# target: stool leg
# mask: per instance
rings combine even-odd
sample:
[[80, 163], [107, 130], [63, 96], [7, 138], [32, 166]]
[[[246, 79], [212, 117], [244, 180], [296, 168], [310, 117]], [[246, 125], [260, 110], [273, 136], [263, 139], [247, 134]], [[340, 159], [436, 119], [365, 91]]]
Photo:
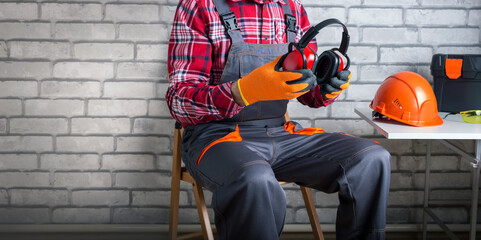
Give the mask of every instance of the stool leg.
[[315, 207], [313, 201], [311, 192], [309, 188], [308, 187], [300, 186], [301, 191], [302, 193], [306, 208], [310, 221], [311, 226], [316, 240], [324, 240], [324, 238], [320, 224], [318, 218]]
[[173, 240], [177, 239], [178, 221], [179, 206], [180, 190], [180, 173], [175, 174], [175, 173], [172, 174], [171, 195], [170, 211], [169, 230], [169, 239]]
[[213, 232], [211, 226], [208, 214], [204, 196], [202, 186], [195, 182], [191, 185], [193, 185], [193, 189], [196, 203], [199, 216], [204, 236], [204, 239], [209, 240], [214, 240]]

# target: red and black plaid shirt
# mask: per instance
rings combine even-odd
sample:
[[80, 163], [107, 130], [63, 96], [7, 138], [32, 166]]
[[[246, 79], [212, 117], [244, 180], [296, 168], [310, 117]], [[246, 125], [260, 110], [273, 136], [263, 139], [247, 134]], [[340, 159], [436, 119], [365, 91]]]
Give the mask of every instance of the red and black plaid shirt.
[[[243, 108], [234, 102], [230, 89], [232, 82], [219, 84], [231, 43], [229, 37], [226, 33], [212, 0], [180, 0], [175, 16], [169, 43], [168, 58], [168, 68], [170, 84], [166, 96], [167, 103], [170, 109], [172, 116], [184, 126], [212, 121], [234, 116]], [[286, 43], [287, 39], [283, 13], [281, 5], [290, 3], [295, 12], [291, 13], [297, 18], [297, 30], [296, 43], [310, 27], [306, 11], [298, 0], [226, 0], [238, 19], [239, 26], [245, 42], [257, 44], [275, 44]], [[313, 107], [327, 106], [336, 99], [325, 99], [320, 93], [318, 85], [297, 99], [300, 103]], [[317, 49], [316, 43], [312, 42], [312, 48]]]

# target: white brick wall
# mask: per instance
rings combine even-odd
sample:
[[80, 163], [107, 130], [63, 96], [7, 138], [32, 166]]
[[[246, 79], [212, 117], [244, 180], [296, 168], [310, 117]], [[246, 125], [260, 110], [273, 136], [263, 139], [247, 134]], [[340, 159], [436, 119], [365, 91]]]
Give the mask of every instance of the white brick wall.
[[[166, 64], [169, 34], [178, 0], [89, 0], [39, 1], [0, 1], [0, 223], [168, 223], [173, 122], [164, 99], [168, 85]], [[355, 107], [367, 107], [380, 83], [389, 75], [402, 71], [415, 71], [431, 81], [429, 66], [433, 53], [481, 54], [481, 0], [349, 0], [339, 1], [317, 0], [302, 0], [313, 24], [330, 17], [335, 17], [346, 23], [351, 35], [351, 45], [348, 53], [352, 61], [352, 84], [336, 104], [324, 109], [309, 110], [294, 100], [289, 106], [290, 117], [308, 127], [314, 126], [368, 137], [379, 142], [392, 153], [391, 195], [388, 212], [388, 223], [418, 223], [422, 221], [423, 173], [426, 141], [386, 140], [352, 112]], [[432, 185], [436, 188], [432, 195], [438, 198], [469, 197], [470, 181], [470, 167], [457, 154], [435, 142], [433, 146]], [[308, 223], [308, 218], [297, 185], [287, 185], [286, 190], [288, 200], [287, 223]], [[316, 204], [322, 223], [335, 223], [337, 195], [314, 191]], [[197, 213], [188, 184], [182, 184], [180, 223], [198, 223]], [[326, 49], [338, 45], [340, 31], [339, 27], [328, 27], [318, 36], [319, 48]], [[436, 210], [445, 221], [466, 223], [469, 215], [465, 209], [444, 208]], [[475, 147], [471, 141], [460, 141], [459, 145], [471, 153]]]

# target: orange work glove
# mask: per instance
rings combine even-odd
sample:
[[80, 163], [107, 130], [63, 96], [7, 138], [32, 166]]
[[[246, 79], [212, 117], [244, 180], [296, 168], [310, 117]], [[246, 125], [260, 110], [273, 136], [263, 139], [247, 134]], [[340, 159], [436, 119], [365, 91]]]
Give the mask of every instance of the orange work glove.
[[278, 57], [273, 61], [262, 66], [254, 70], [246, 76], [240, 78], [237, 82], [242, 98], [246, 106], [254, 103], [258, 101], [281, 100], [293, 99], [298, 97], [311, 89], [316, 83], [316, 77], [310, 69], [305, 69], [289, 71], [279, 71], [287, 54]]
[[322, 82], [318, 82], [320, 89], [321, 94], [327, 98], [334, 98], [336, 97], [349, 87], [349, 81], [352, 75], [350, 71], [348, 70], [343, 70], [337, 74], [337, 76], [331, 78], [326, 82], [320, 83]]

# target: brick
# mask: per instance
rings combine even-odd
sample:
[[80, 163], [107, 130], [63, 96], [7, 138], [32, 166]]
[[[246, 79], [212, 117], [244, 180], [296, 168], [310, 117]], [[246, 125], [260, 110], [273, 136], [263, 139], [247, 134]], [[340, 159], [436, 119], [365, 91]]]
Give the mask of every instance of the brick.
[[48, 97], [65, 97], [74, 98], [76, 97], [81, 98], [100, 97], [101, 93], [100, 92], [100, 82], [82, 81], [42, 81], [41, 86], [41, 91], [40, 95]]
[[168, 51], [168, 45], [166, 44], [137, 44], [137, 48], [136, 50], [137, 54], [136, 59], [141, 60], [158, 60], [167, 61]]
[[0, 3], [0, 19], [30, 20], [39, 18], [38, 17], [37, 4], [35, 3], [10, 3], [6, 2], [8, 3]]
[[[179, 224], [190, 223], [200, 224], [199, 223], [199, 219], [197, 211], [195, 207], [191, 207], [193, 208], [182, 208], [180, 212], [181, 213], [179, 216]], [[211, 207], [207, 209], [208, 211], [209, 219], [214, 219], [214, 215]], [[167, 216], [163, 218], [162, 221], [168, 221], [167, 218], [168, 215], [165, 215]]]
[[176, 7], [175, 5], [171, 5], [161, 4], [160, 7], [160, 21], [166, 22], [170, 24], [171, 23], [173, 22], [175, 13], [176, 11]]
[[312, 7], [306, 8], [307, 15], [309, 16], [309, 21], [313, 23], [317, 23], [322, 21], [328, 18], [335, 18], [339, 19], [342, 23], [346, 22], [346, 11], [344, 7], [328, 7], [322, 6], [324, 7]]
[[148, 115], [151, 116], [165, 117], [169, 117], [171, 116], [167, 103], [164, 101], [155, 100], [151, 100], [150, 102], [149, 100], [149, 108]]
[[7, 120], [5, 119], [1, 119], [0, 117], [0, 133], [5, 133], [7, 128]]
[[57, 151], [62, 152], [106, 152], [113, 151], [113, 137], [77, 136], [63, 136], [56, 138], [56, 146]]
[[400, 8], [350, 8], [348, 14], [349, 18], [348, 20], [348, 24], [363, 25], [383, 25], [388, 26], [399, 25], [403, 24], [403, 10]]
[[170, 143], [168, 138], [164, 137], [140, 137], [130, 136], [128, 137], [119, 137], [117, 140], [117, 147], [116, 151], [121, 152], [144, 152], [161, 153], [170, 151]]
[[127, 21], [144, 22], [159, 21], [159, 5], [149, 4], [107, 4], [106, 7], [105, 19], [115, 21]]
[[424, 25], [450, 25], [448, 26], [457, 25], [465, 25], [465, 20], [467, 16], [466, 10], [450, 9], [406, 9], [406, 24], [412, 24], [417, 26]]
[[80, 20], [84, 21], [93, 20], [102, 20], [102, 8], [101, 4], [87, 4], [85, 3], [81, 4], [59, 3], [43, 3], [41, 6], [41, 19], [58, 20]]
[[386, 217], [388, 222], [391, 223], [401, 223], [399, 224], [406, 223], [410, 223], [412, 216], [414, 210], [413, 210], [410, 208], [400, 208], [389, 207], [391, 208], [387, 208]]
[[21, 100], [7, 99], [0, 99], [0, 116], [10, 116], [21, 115], [22, 113], [22, 104]]
[[318, 191], [315, 191], [311, 189], [312, 190], [315, 197], [315, 204], [319, 206], [326, 207], [337, 207], [339, 204], [339, 198], [338, 193], [332, 193], [330, 194]]
[[[432, 143], [431, 148], [431, 152], [434, 154], [455, 154], [455, 152], [445, 145], [438, 141], [431, 141]], [[474, 153], [474, 141], [466, 140], [452, 140], [450, 142], [467, 152], [470, 153]], [[420, 154], [426, 154], [427, 149], [426, 149], [428, 141], [429, 140], [414, 140], [413, 143], [415, 153]]]
[[[469, 222], [468, 214], [469, 208], [461, 207], [447, 208], [449, 207], [442, 207], [440, 208], [434, 208], [432, 209], [435, 214], [439, 217], [443, 223], [449, 224], [454, 223], [465, 224]], [[422, 215], [422, 211], [419, 211], [416, 217], [418, 222], [422, 222], [423, 217]], [[428, 219], [431, 221], [430, 217]]]
[[10, 118], [10, 133], [18, 133], [22, 134], [29, 133], [38, 133], [53, 134], [53, 135], [61, 133], [68, 133], [68, 123], [67, 119], [61, 118]]
[[53, 151], [52, 137], [46, 136], [0, 136], [0, 152], [24, 151], [30, 151], [34, 152], [43, 151]]
[[419, 206], [423, 204], [424, 198], [424, 191], [390, 191], [388, 201], [388, 206], [404, 206], [402, 207], [411, 206]]
[[[130, 207], [132, 208], [113, 208], [113, 223], [125, 224], [128, 223], [168, 223], [169, 213], [169, 208], [136, 208]], [[179, 217], [181, 218], [185, 213], [185, 209], [182, 209], [182, 213]], [[188, 222], [192, 222], [192, 220], [197, 218], [191, 217]], [[179, 223], [182, 223], [181, 219], [179, 219]]]
[[52, 217], [52, 223], [87, 223], [91, 224], [96, 223], [110, 223], [110, 208], [57, 208], [53, 210]]
[[37, 155], [35, 154], [1, 154], [0, 157], [0, 170], [26, 170], [37, 169], [38, 165], [37, 160]]
[[422, 28], [420, 33], [421, 35], [421, 42], [427, 44], [435, 45], [440, 44], [467, 44], [478, 43], [480, 39], [480, 30], [477, 28]]
[[118, 154], [112, 155], [103, 155], [102, 160], [102, 169], [109, 170], [155, 170], [154, 165], [154, 156], [150, 155], [130, 154]]
[[83, 190], [79, 191], [72, 191], [72, 204], [76, 206], [90, 206], [94, 205], [99, 206], [122, 206], [129, 205], [129, 191], [121, 190]]
[[50, 77], [50, 70], [51, 68], [49, 62], [20, 62], [17, 61], [13, 62], [0, 62], [0, 79], [21, 78], [34, 78], [38, 79], [48, 77]]
[[78, 43], [74, 45], [74, 57], [82, 59], [103, 59], [118, 60], [133, 59], [134, 55], [134, 48], [133, 44], [127, 43]]
[[134, 124], [133, 133], [142, 134], [158, 134], [173, 135], [173, 131], [175, 123], [175, 120], [171, 119], [146, 118], [137, 118], [139, 119], [135, 119]]
[[2, 183], [2, 187], [8, 188], [17, 187], [47, 187], [50, 185], [49, 176], [49, 172], [0, 172], [0, 182]]
[[50, 39], [50, 23], [35, 23], [13, 22], [0, 22], [0, 36], [2, 36], [2, 39], [12, 39], [16, 38], [35, 39]]
[[157, 159], [155, 162], [156, 168], [160, 170], [172, 170], [172, 155], [159, 155], [158, 154]]
[[37, 82], [35, 81], [0, 81], [0, 97], [34, 97], [38, 96], [37, 89]]
[[[132, 191], [132, 206], [157, 206], [170, 207], [170, 191]], [[179, 206], [188, 206], [188, 196], [186, 191], [180, 191], [179, 200]]]
[[290, 117], [301, 118], [315, 119], [318, 118], [325, 118], [329, 115], [327, 110], [323, 108], [319, 109], [309, 109], [309, 107], [302, 104], [296, 101], [291, 101], [288, 105], [288, 112]]
[[149, 41], [166, 41], [165, 36], [169, 36], [170, 33], [168, 29], [167, 25], [161, 24], [119, 24], [119, 39], [124, 40], [134, 41], [138, 40]]
[[357, 118], [359, 117], [354, 111], [355, 108], [367, 108], [370, 102], [336, 102], [331, 108], [330, 106], [331, 112], [331, 117], [336, 118]]
[[112, 187], [112, 181], [110, 173], [102, 172], [56, 172], [54, 175], [54, 186], [56, 187], [79, 188], [83, 188], [87, 187], [91, 188]]
[[64, 190], [39, 189], [38, 189], [11, 189], [11, 204], [24, 206], [31, 205], [45, 205], [49, 206], [66, 205], [68, 204], [68, 191]]
[[7, 52], [7, 46], [5, 42], [4, 41], [0, 41], [0, 58], [4, 58], [5, 56], [5, 59], [8, 55]]
[[357, 84], [350, 84], [350, 86], [347, 91], [347, 98], [348, 100], [367, 101], [371, 101], [376, 92], [380, 85], [381, 84], [365, 84], [361, 85]]
[[419, 38], [418, 29], [416, 28], [401, 28], [395, 27], [389, 28], [371, 27], [367, 27], [363, 29], [363, 38], [362, 42], [370, 43], [385, 44], [400, 44], [417, 43]]
[[365, 65], [360, 67], [361, 68], [360, 79], [363, 82], [372, 82], [381, 83], [389, 76], [399, 72], [405, 71], [409, 71], [416, 72], [416, 66], [408, 65]]
[[439, 190], [431, 190], [429, 195], [431, 200], [432, 199], [453, 200], [464, 200], [471, 199], [472, 195], [472, 191], [471, 189], [467, 190], [463, 189], [455, 189], [451, 190], [447, 189], [441, 189]]
[[11, 41], [10, 44], [10, 56], [14, 58], [44, 58], [53, 59], [66, 58], [70, 58], [70, 46], [68, 42], [53, 42], [31, 41]]
[[[333, 2], [329, 0], [303, 0], [302, 3], [305, 6], [315, 6], [332, 5], [333, 3]], [[347, 1], [343, 1], [342, 6], [344, 6], [361, 5], [361, 0], [345, 0]]]
[[96, 170], [100, 168], [99, 163], [99, 156], [95, 154], [42, 154], [40, 157], [40, 169], [57, 170]]
[[369, 139], [378, 142], [392, 154], [404, 154], [413, 152], [413, 145], [412, 140], [398, 140], [394, 139], [376, 138]]
[[422, 63], [429, 64], [433, 55], [433, 51], [431, 47], [380, 47], [380, 63], [403, 63], [418, 64]]
[[481, 9], [477, 9], [473, 10], [469, 10], [469, 12], [468, 25], [477, 26], [479, 26], [481, 22]]
[[63, 78], [81, 78], [100, 79], [104, 79], [113, 78], [113, 63], [109, 63], [103, 62], [102, 63], [96, 62], [58, 62], [54, 64], [53, 73], [54, 77]]
[[165, 99], [165, 97], [169, 84], [167, 83], [158, 83], [156, 86], [157, 91], [156, 94], [156, 98]]
[[336, 120], [325, 119], [321, 120], [315, 120], [315, 127], [319, 127], [323, 129], [328, 132], [341, 132], [360, 136], [365, 135], [373, 135], [373, 129], [366, 121], [362, 120]]
[[8, 208], [0, 208], [0, 224], [20, 224], [33, 223], [37, 224], [42, 223], [50, 223], [50, 208], [18, 208], [10, 207]]
[[120, 172], [116, 174], [115, 187], [138, 188], [170, 188], [170, 177], [158, 172], [152, 172], [134, 173]]
[[143, 116], [147, 115], [147, 102], [143, 100], [88, 100], [88, 115], [91, 116]]
[[[337, 208], [324, 208], [320, 209], [316, 208], [316, 212], [320, 223], [332, 223], [336, 221], [337, 212]], [[310, 223], [307, 213], [306, 208], [301, 208], [295, 211], [295, 223], [302, 223], [306, 224]]]
[[376, 63], [378, 60], [378, 51], [377, 47], [371, 46], [351, 46], [349, 49], [349, 56], [352, 62], [350, 63], [357, 64]]
[[396, 1], [386, 0], [364, 0], [363, 6], [364, 5], [368, 6], [370, 5], [374, 5], [393, 6], [401, 6], [399, 5], [406, 6], [416, 6], [418, 5], [418, 1], [416, 0], [400, 0]]
[[[448, 172], [442, 173], [430, 172], [430, 188], [469, 188], [471, 185], [471, 176], [469, 172]], [[425, 175], [424, 173], [418, 173], [414, 175], [414, 184], [417, 189], [424, 189]]]
[[126, 118], [73, 118], [71, 123], [72, 127], [72, 133], [91, 134], [113, 134], [130, 133], [130, 119]]
[[[459, 160], [457, 156], [432, 156], [431, 163], [431, 170], [458, 170]], [[425, 167], [425, 156], [402, 156], [399, 162], [399, 169], [402, 170], [418, 171], [420, 170], [424, 171]]]
[[117, 79], [167, 79], [167, 67], [165, 63], [152, 63], [140, 62], [132, 63], [126, 62], [128, 63], [119, 63], [117, 74]]
[[81, 100], [60, 100], [62, 99], [57, 100], [39, 99], [34, 99], [30, 100], [25, 100], [25, 115], [34, 115], [63, 116], [74, 116], [83, 115], [84, 111], [84, 102]]
[[0, 189], [0, 205], [8, 205], [9, 203], [9, 196], [7, 190]]
[[412, 189], [413, 185], [413, 177], [414, 177], [412, 173], [391, 173], [391, 180], [390, 185], [391, 191], [393, 190], [408, 189]]
[[438, 47], [435, 52], [436, 55], [436, 53], [451, 54], [481, 54], [481, 47], [473, 46], [463, 46], [465, 47], [457, 46], [448, 46], [444, 47]]
[[481, 6], [481, 2], [480, 2], [477, 0], [465, 0], [461, 1], [455, 0], [423, 0], [421, 3], [422, 6], [440, 6], [453, 7], [460, 6], [468, 8], [470, 7]]
[[104, 82], [104, 97], [119, 98], [141, 98], [146, 99], [151, 98], [155, 98], [155, 83], [151, 82]]
[[55, 39], [84, 40], [111, 40], [115, 39], [115, 29], [113, 24], [95, 23], [57, 23], [55, 26]]

